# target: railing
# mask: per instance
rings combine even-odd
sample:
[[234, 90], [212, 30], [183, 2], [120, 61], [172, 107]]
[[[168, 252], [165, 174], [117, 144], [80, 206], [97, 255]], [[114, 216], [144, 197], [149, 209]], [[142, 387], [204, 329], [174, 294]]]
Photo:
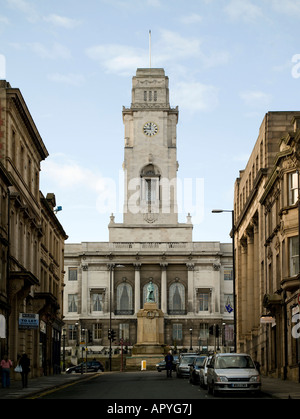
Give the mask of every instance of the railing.
[[115, 315], [132, 315], [134, 314], [134, 310], [115, 310]]

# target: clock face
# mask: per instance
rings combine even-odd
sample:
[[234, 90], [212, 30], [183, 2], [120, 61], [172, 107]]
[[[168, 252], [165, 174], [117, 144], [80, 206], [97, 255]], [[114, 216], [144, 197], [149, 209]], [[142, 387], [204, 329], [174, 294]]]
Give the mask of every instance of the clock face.
[[148, 122], [144, 125], [143, 130], [144, 134], [148, 136], [154, 136], [158, 131], [158, 127], [155, 123], [151, 122]]

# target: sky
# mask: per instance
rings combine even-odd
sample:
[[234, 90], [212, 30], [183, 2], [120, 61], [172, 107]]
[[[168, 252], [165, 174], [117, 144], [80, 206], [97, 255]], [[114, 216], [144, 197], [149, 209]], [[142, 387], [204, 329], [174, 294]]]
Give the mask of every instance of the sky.
[[20, 89], [50, 156], [41, 163], [40, 189], [45, 196], [48, 192], [55, 193], [57, 205], [63, 208], [56, 214], [69, 237], [67, 243], [108, 241], [110, 214], [114, 213], [116, 222], [123, 222], [123, 189], [124, 127], [122, 119], [122, 106], [130, 107], [132, 79], [138, 68], [149, 68], [149, 31], [151, 31], [151, 67], [164, 68], [170, 86], [170, 106], [179, 108], [179, 119], [177, 127], [177, 147], [179, 194], [179, 222], [185, 222], [188, 212], [192, 215], [194, 241], [211, 241], [230, 242], [231, 217], [230, 213], [212, 214], [214, 208], [233, 210], [234, 182], [246, 165], [258, 136], [259, 128], [266, 113], [270, 111], [300, 111], [300, 0], [28, 0], [0, 0], [0, 79], [6, 79], [12, 87]]

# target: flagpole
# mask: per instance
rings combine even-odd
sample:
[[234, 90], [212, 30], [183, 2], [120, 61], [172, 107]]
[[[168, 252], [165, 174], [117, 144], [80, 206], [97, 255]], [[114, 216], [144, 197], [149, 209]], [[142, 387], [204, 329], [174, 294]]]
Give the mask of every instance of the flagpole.
[[149, 30], [149, 60], [150, 70], [151, 68], [151, 30]]

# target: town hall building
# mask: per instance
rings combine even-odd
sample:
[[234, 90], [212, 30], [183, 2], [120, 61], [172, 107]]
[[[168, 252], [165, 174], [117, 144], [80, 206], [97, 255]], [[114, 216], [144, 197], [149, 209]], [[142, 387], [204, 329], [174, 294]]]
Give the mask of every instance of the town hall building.
[[113, 213], [109, 219], [109, 242], [65, 243], [65, 254], [64, 318], [66, 333], [66, 347], [74, 347], [83, 341], [90, 350], [105, 352], [109, 347], [108, 330], [113, 329], [117, 335], [113, 345], [116, 349], [122, 340], [129, 349], [137, 343], [137, 313], [145, 306], [148, 284], [152, 283], [155, 302], [163, 314], [164, 344], [175, 350], [212, 351], [217, 349], [232, 350], [234, 342], [233, 327], [233, 271], [232, 248], [231, 243], [209, 242], [194, 242], [192, 237], [193, 227], [191, 216], [187, 214], [186, 223], [179, 223], [176, 192], [178, 166], [177, 155], [177, 136], [178, 108], [171, 107], [169, 101], [169, 80], [162, 68], [137, 69], [132, 81], [132, 99], [130, 108], [123, 107], [124, 139], [124, 200], [123, 223], [116, 223]]

